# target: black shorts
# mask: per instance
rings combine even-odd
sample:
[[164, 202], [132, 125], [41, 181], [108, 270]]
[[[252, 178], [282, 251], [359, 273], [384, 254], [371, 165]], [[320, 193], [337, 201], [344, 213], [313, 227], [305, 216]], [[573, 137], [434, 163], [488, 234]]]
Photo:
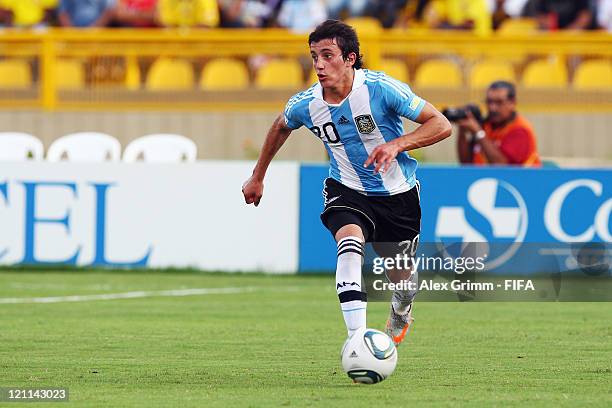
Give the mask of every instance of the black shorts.
[[[418, 181], [416, 186], [407, 192], [389, 196], [367, 196], [345, 186], [331, 178], [327, 178], [324, 183], [323, 195], [325, 200], [325, 208], [321, 215], [321, 220], [326, 227], [334, 236], [341, 227], [348, 224], [357, 224], [361, 227], [367, 242], [390, 245], [409, 242], [416, 247], [420, 233], [421, 213]], [[383, 251], [387, 252], [398, 252], [394, 251]]]

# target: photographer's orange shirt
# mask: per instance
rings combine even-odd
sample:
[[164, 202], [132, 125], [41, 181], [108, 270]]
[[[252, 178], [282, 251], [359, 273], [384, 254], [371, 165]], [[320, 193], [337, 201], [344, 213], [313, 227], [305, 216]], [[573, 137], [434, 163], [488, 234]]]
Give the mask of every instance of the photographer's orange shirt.
[[[493, 128], [489, 122], [485, 122], [483, 129], [485, 130], [487, 139], [492, 140], [508, 160], [509, 164], [527, 166], [540, 167], [541, 163], [537, 150], [536, 140], [534, 132], [530, 124], [521, 116], [517, 114], [515, 118], [504, 126], [497, 128]], [[473, 164], [488, 164], [486, 156], [477, 142], [474, 146]]]

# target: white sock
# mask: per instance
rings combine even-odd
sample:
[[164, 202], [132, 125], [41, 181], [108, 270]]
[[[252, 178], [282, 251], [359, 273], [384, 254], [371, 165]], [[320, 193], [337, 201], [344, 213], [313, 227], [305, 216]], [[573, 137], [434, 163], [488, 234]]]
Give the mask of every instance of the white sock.
[[362, 279], [361, 271], [364, 253], [362, 240], [358, 237], [351, 236], [341, 239], [338, 243], [338, 253], [336, 275], [336, 286], [341, 308], [349, 336], [350, 336], [358, 329], [362, 327], [366, 327], [366, 319], [367, 299], [366, 294], [362, 285]]

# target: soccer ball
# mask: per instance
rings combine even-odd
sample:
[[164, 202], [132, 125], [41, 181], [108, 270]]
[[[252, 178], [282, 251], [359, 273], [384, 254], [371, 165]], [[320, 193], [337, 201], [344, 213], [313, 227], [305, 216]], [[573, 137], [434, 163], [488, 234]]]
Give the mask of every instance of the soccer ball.
[[356, 383], [371, 384], [377, 383], [382, 381], [393, 373], [397, 363], [397, 351], [393, 342], [385, 333], [374, 329], [366, 328], [360, 328], [345, 342], [341, 352], [341, 360], [343, 368], [349, 377]]

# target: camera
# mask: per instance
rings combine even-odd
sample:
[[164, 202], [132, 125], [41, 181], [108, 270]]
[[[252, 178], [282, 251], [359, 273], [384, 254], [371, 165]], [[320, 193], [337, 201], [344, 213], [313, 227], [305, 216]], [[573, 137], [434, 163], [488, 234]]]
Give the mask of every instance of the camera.
[[451, 108], [447, 108], [442, 111], [442, 113], [449, 121], [454, 122], [467, 118], [468, 111], [472, 113], [473, 117], [481, 124], [483, 123], [483, 119], [482, 114], [480, 109], [477, 105], [473, 104], [468, 104], [463, 107]]

